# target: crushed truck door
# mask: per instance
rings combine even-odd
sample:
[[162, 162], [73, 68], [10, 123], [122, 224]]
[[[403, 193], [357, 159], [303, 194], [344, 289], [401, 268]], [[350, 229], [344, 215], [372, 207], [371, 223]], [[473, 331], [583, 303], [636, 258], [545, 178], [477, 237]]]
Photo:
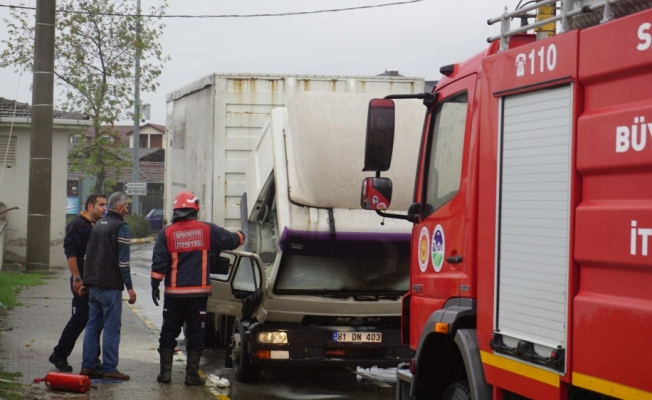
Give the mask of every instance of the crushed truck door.
[[[266, 284], [264, 271], [261, 261], [257, 254], [239, 251], [223, 251], [220, 256], [229, 260], [228, 272], [221, 274], [211, 273], [211, 285], [212, 293], [208, 300], [208, 312], [238, 317], [242, 315], [242, 308], [243, 300], [258, 288], [264, 290]], [[268, 312], [259, 304], [253, 315], [259, 322], [263, 323]]]

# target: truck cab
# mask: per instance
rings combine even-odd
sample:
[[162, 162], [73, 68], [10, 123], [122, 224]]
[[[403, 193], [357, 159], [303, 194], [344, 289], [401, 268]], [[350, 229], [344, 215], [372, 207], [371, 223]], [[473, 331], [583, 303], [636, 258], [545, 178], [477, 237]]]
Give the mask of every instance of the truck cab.
[[[409, 259], [411, 226], [407, 221], [381, 218], [359, 209], [361, 198], [355, 193], [364, 174], [351, 160], [364, 148], [365, 118], [358, 115], [366, 109], [372, 94], [304, 92], [295, 94], [285, 107], [273, 109], [249, 158], [246, 180], [246, 190], [241, 199], [241, 220], [246, 239], [242, 252], [223, 252], [222, 256], [228, 258], [229, 268], [221, 274], [211, 274], [213, 293], [208, 302], [208, 311], [215, 315], [212, 325], [224, 344], [229, 346], [236, 379], [245, 382], [256, 381], [263, 366], [332, 366], [393, 367], [410, 359], [413, 353], [400, 339], [401, 298], [409, 289]], [[418, 145], [407, 141], [396, 149], [410, 161], [398, 163], [388, 171], [402, 190], [413, 185]], [[417, 139], [423, 105], [418, 102], [406, 102], [397, 112], [397, 130]], [[411, 196], [398, 196], [393, 199], [396, 208], [406, 212]]]

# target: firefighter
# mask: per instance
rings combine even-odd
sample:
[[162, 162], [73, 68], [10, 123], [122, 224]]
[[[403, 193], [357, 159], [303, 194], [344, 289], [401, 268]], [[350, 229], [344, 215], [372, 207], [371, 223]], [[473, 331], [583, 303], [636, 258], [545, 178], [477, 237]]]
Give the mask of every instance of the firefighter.
[[185, 385], [203, 385], [206, 381], [198, 375], [199, 363], [204, 346], [204, 332], [208, 297], [211, 293], [210, 268], [209, 263], [210, 253], [218, 257], [221, 250], [233, 250], [244, 243], [244, 234], [240, 232], [230, 232], [214, 224], [198, 220], [199, 202], [193, 193], [184, 190], [175, 199], [173, 206], [172, 224], [160, 232], [155, 243], [152, 261], [151, 283], [153, 303], [158, 306], [160, 295], [159, 284], [164, 279], [165, 286], [163, 310], [163, 323], [159, 342], [160, 364], [160, 373], [157, 378], [158, 382], [167, 383], [171, 382], [171, 373], [174, 352], [182, 326], [186, 322], [187, 358]]

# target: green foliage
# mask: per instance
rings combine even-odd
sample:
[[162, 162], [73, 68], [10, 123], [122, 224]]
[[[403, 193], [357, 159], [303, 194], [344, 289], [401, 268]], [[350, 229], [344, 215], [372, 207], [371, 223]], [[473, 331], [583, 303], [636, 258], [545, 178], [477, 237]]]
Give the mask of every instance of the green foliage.
[[[101, 140], [81, 141], [77, 143], [69, 153], [70, 170], [79, 172], [86, 176], [96, 176], [96, 185], [93, 192], [102, 193], [102, 187], [113, 187], [125, 168], [132, 166], [132, 161], [131, 156], [125, 148], [115, 131], [108, 131], [107, 128], [100, 128], [102, 134], [107, 134], [114, 138], [114, 143], [109, 143]], [[108, 173], [113, 171], [113, 175]]]
[[124, 216], [124, 220], [128, 223], [131, 233], [131, 238], [141, 238], [148, 237], [151, 232], [149, 222], [141, 216], [128, 214]]
[[0, 274], [0, 303], [6, 307], [14, 307], [22, 304], [17, 301], [17, 296], [23, 287], [28, 286], [42, 285], [45, 278], [43, 275], [37, 274], [30, 274], [14, 272], [8, 272], [2, 271]]
[[[167, 6], [166, 0], [162, 0], [157, 7], [151, 7], [148, 14], [154, 18], [139, 18], [135, 3], [116, 0], [58, 0], [57, 5], [55, 55], [55, 77], [63, 89], [63, 109], [76, 111], [89, 115], [93, 123], [94, 141], [79, 141], [69, 158], [71, 169], [96, 178], [95, 192], [100, 192], [105, 182], [112, 187], [115, 180], [109, 176], [119, 177], [123, 169], [130, 166], [131, 162], [116, 134], [111, 128], [117, 120], [133, 118], [135, 73], [135, 56], [140, 53], [141, 65], [139, 71], [141, 90], [152, 92], [158, 87], [157, 80], [161, 73], [163, 63], [170, 58], [163, 55], [159, 41], [164, 25], [160, 22]], [[14, 67], [18, 71], [31, 71], [33, 65], [34, 43], [34, 32], [33, 13], [23, 9], [11, 9], [11, 19], [4, 19], [9, 37], [0, 41], [6, 47], [0, 54], [0, 67]], [[111, 142], [98, 139], [107, 136], [114, 138]]]

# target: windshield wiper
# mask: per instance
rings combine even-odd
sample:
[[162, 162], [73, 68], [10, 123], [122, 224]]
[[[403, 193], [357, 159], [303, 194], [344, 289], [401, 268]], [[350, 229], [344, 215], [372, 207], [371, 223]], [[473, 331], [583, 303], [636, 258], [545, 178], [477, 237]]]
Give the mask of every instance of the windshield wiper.
[[354, 301], [368, 301], [389, 300], [397, 300], [401, 297], [395, 294], [389, 293], [376, 292], [374, 293], [369, 293], [357, 294], [353, 295]]

